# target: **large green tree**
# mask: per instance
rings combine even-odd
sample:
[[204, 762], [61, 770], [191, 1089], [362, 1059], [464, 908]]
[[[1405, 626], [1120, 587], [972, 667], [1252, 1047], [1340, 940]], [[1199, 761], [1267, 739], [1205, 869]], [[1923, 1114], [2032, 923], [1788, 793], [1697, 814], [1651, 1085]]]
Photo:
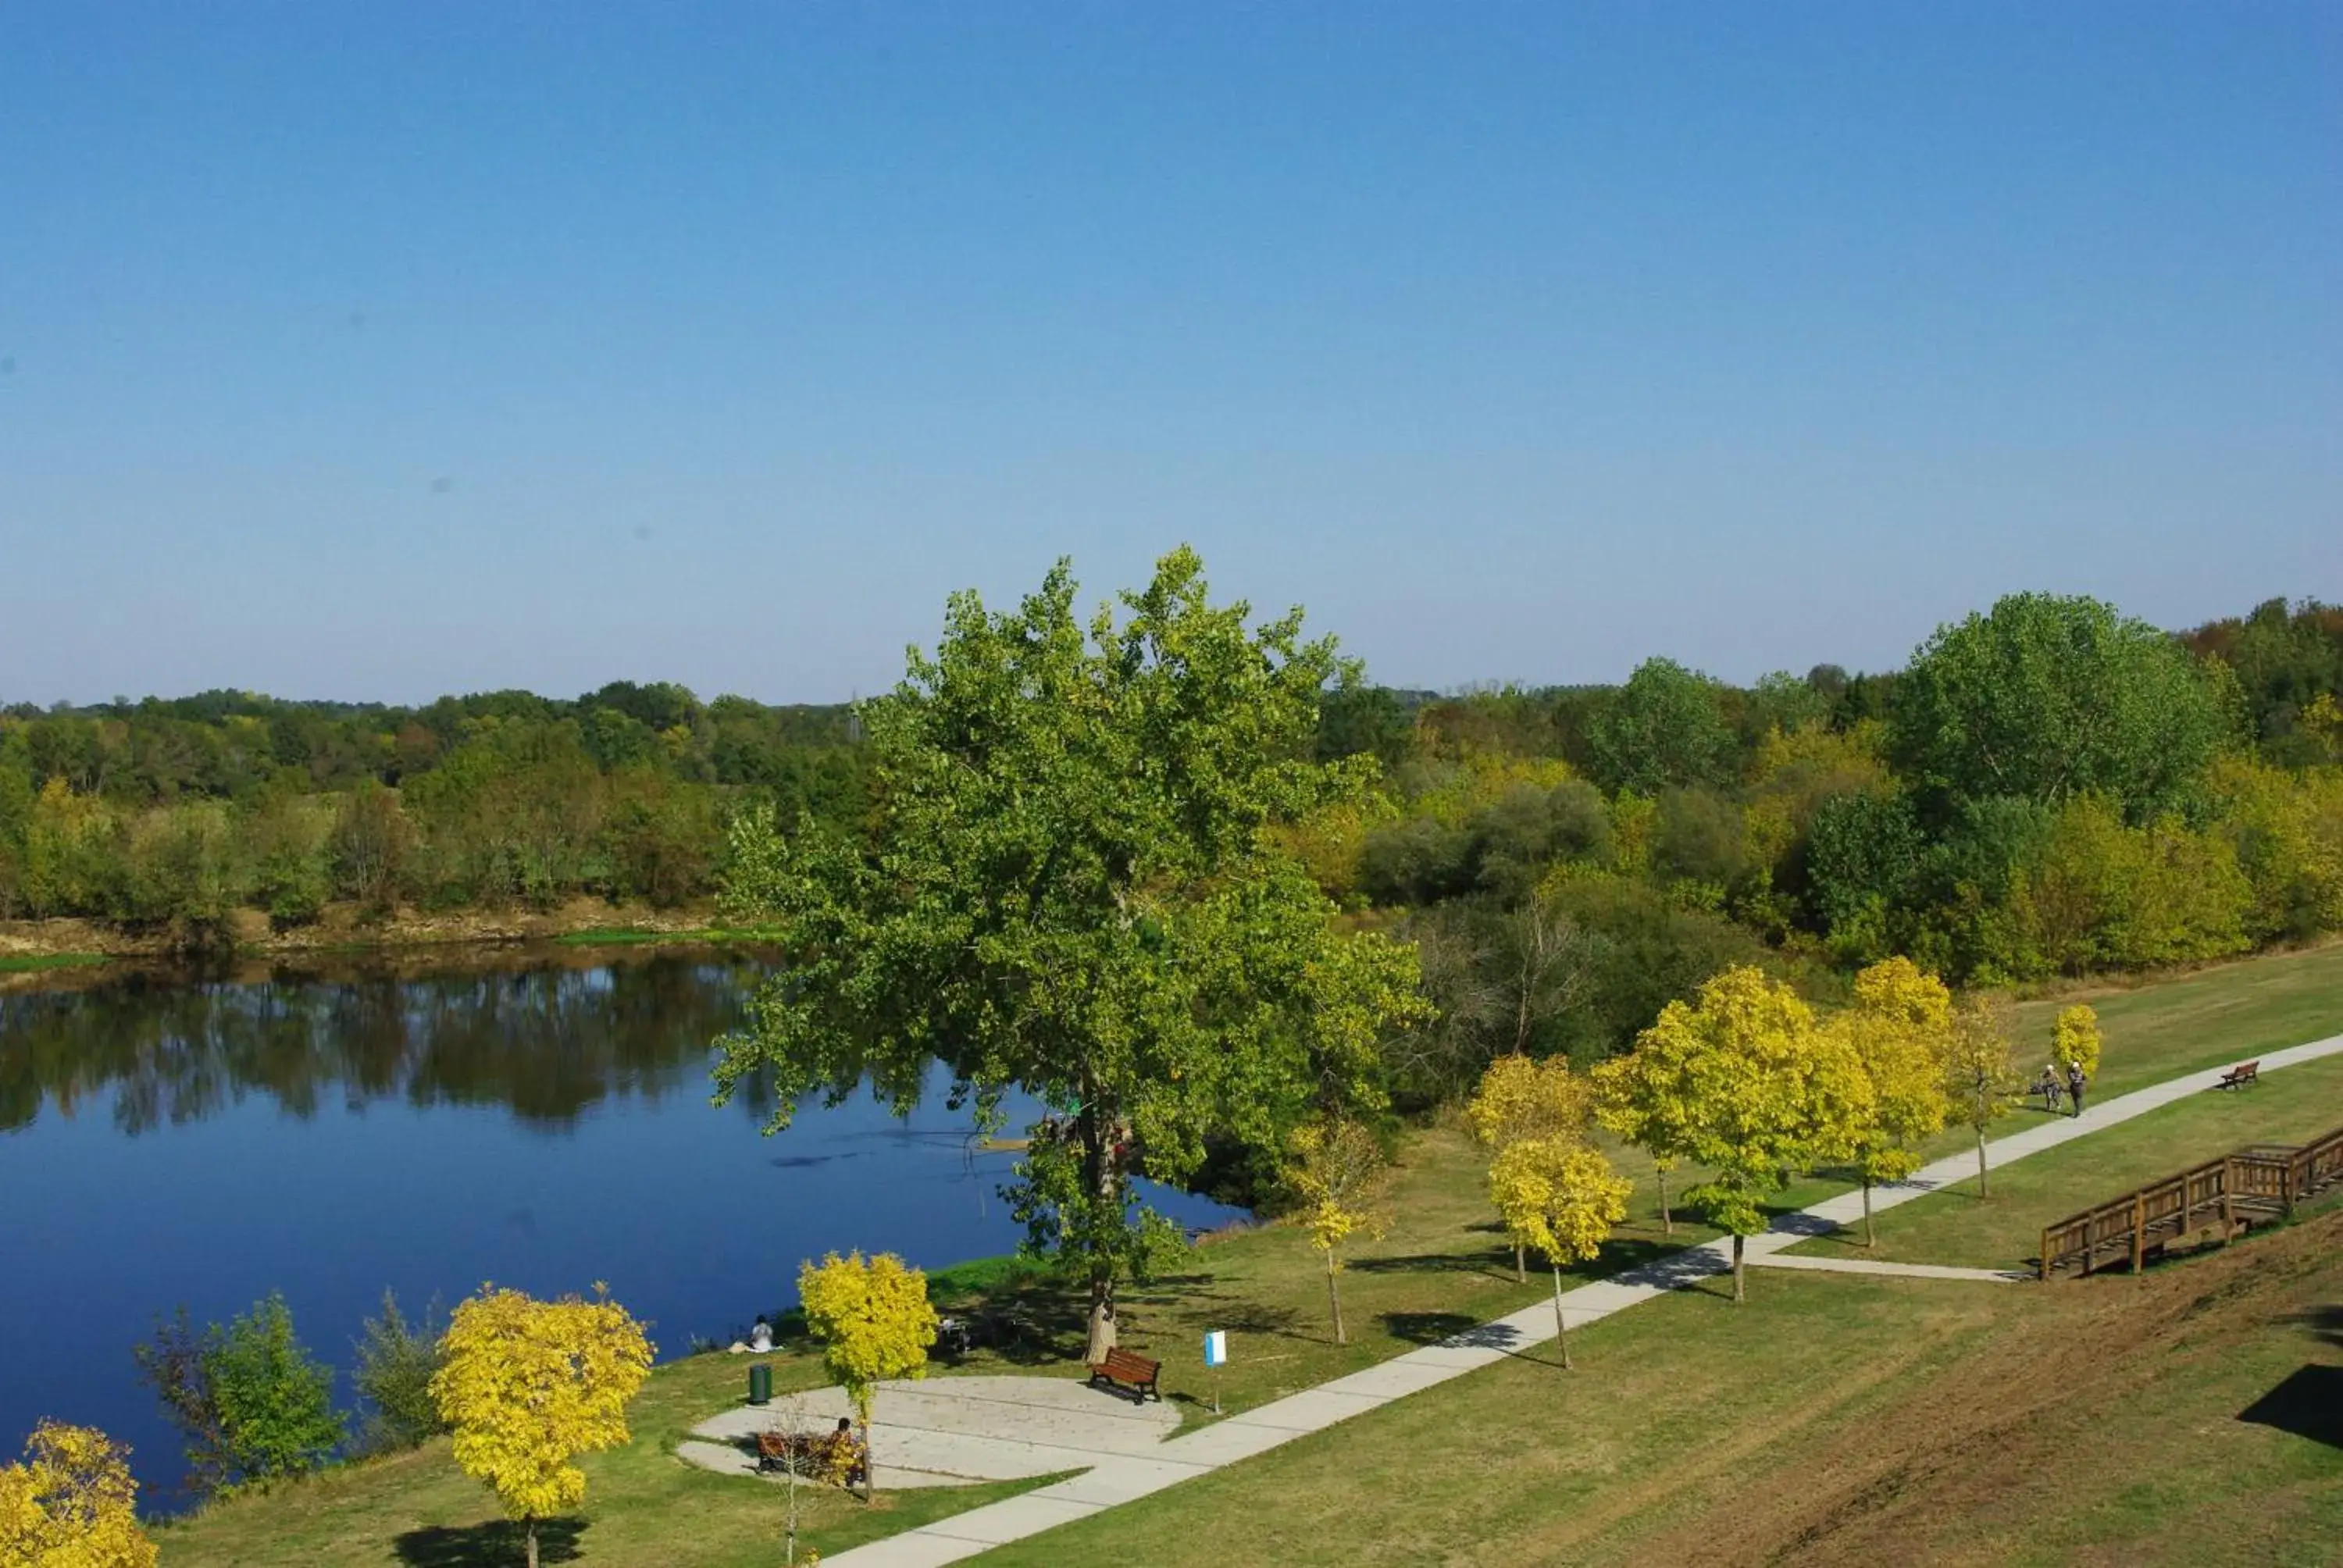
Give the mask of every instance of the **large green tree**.
[[1596, 776], [1612, 787], [1653, 796], [1669, 786], [1725, 783], [1733, 772], [1738, 746], [1718, 704], [1722, 688], [1707, 677], [1664, 657], [1644, 660], [1593, 721], [1589, 739]]
[[731, 896], [738, 918], [783, 929], [786, 961], [753, 999], [747, 1026], [721, 1040], [719, 1100], [751, 1073], [771, 1074], [780, 1127], [797, 1097], [820, 1089], [840, 1097], [865, 1080], [898, 1109], [909, 1109], [939, 1059], [987, 1119], [1011, 1088], [1047, 1104], [1012, 1194], [1034, 1251], [1068, 1256], [1089, 1279], [1095, 1351], [1120, 1278], [1145, 1271], [1176, 1233], [1132, 1197], [1135, 1174], [1176, 1183], [1200, 1167], [1208, 1138], [1269, 1151], [1314, 1110], [1378, 1101], [1376, 1039], [1419, 1010], [1413, 950], [1377, 937], [1338, 934], [1332, 903], [1263, 830], [1364, 786], [1373, 764], [1312, 760], [1321, 692], [1341, 671], [1332, 639], [1302, 640], [1300, 611], [1249, 629], [1247, 606], [1211, 604], [1199, 559], [1184, 548], [1161, 561], [1150, 587], [1081, 624], [1065, 562], [1013, 613], [991, 613], [972, 592], [952, 597], [940, 647], [911, 653], [906, 680], [864, 709], [876, 813], [868, 835], [850, 836], [807, 822], [785, 838], [769, 819], [748, 819], [737, 832]]
[[2207, 680], [2182, 647], [2166, 634], [2094, 598], [2021, 592], [2000, 599], [1989, 613], [1941, 628], [1917, 652], [1896, 686], [1890, 714], [1890, 749], [1900, 770], [1940, 808], [1996, 796], [2050, 802], [2093, 791], [2116, 799], [2131, 820], [2143, 820], [2177, 803], [2197, 784], [2221, 741], [2224, 722]]

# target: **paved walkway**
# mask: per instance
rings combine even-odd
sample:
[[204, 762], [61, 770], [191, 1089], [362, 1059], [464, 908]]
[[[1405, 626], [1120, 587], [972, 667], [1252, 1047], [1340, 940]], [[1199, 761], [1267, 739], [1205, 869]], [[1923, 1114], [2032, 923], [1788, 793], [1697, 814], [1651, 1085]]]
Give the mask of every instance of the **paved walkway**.
[[[1179, 1436], [1141, 1457], [1108, 1457], [1082, 1475], [825, 1558], [828, 1568], [932, 1568], [1075, 1521], [1259, 1453], [1538, 1345], [1554, 1336], [1554, 1305], [1542, 1302], [1450, 1339]], [[1674, 1252], [1651, 1264], [1564, 1292], [1561, 1304], [1571, 1329], [1731, 1269], [1728, 1238]], [[2226, 1069], [2217, 1066], [2093, 1104], [2080, 1116], [2052, 1119], [1988, 1144], [1988, 1164], [2001, 1166], [2213, 1088]], [[1787, 1262], [1775, 1255], [1800, 1241], [1861, 1221], [1862, 1193], [1856, 1190], [1788, 1216], [1745, 1244], [1745, 1261]], [[1934, 1162], [1906, 1181], [1873, 1190], [1875, 1211], [1906, 1202], [1975, 1174], [1977, 1162], [1973, 1150]], [[2343, 1036], [2260, 1055], [2262, 1074], [2343, 1051]]]
[[[1179, 1412], [1160, 1401], [1140, 1404], [1063, 1377], [971, 1376], [880, 1382], [870, 1434], [877, 1487], [882, 1491], [1026, 1478], [1091, 1468], [1103, 1455], [1146, 1456], [1180, 1428]], [[780, 1397], [769, 1406], [739, 1405], [699, 1424], [677, 1452], [688, 1462], [719, 1472], [757, 1474], [756, 1462], [746, 1444], [775, 1423], [784, 1405], [793, 1401], [807, 1431], [825, 1432], [852, 1411], [844, 1391], [835, 1387]]]

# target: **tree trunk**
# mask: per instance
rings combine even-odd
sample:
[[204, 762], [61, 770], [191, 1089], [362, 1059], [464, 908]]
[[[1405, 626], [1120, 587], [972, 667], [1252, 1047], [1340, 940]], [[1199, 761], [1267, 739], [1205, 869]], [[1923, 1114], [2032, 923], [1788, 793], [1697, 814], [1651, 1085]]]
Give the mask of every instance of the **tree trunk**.
[[1873, 1248], [1875, 1241], [1873, 1219], [1872, 1192], [1872, 1183], [1867, 1174], [1863, 1181], [1863, 1198], [1865, 1234], [1864, 1246], [1867, 1249]]
[[1554, 1297], [1554, 1303], [1557, 1327], [1557, 1340], [1564, 1369], [1570, 1370], [1572, 1366], [1562, 1301], [1562, 1278], [1557, 1263], [1553, 1268]]
[[1673, 1233], [1672, 1215], [1669, 1205], [1665, 1167], [1654, 1165], [1661, 1217], [1663, 1221], [1664, 1236], [1672, 1237]]
[[1732, 1248], [1734, 1287], [1733, 1300], [1737, 1305], [1745, 1301], [1744, 1258], [1745, 1237], [1736, 1231], [1733, 1236]]
[[[1094, 1201], [1102, 1207], [1114, 1205], [1121, 1191], [1121, 1171], [1113, 1145], [1119, 1134], [1117, 1118], [1102, 1113], [1095, 1087], [1086, 1083], [1079, 1123], [1085, 1144], [1086, 1179]], [[1093, 1256], [1090, 1261], [1090, 1304], [1086, 1364], [1100, 1364], [1117, 1343], [1116, 1325], [1113, 1322], [1115, 1271], [1111, 1259]]]
[[1347, 1341], [1339, 1298], [1336, 1259], [1332, 1248], [1328, 1248], [1325, 1252], [1330, 1308], [1336, 1344], [1346, 1344]]
[[524, 1519], [525, 1535], [525, 1550], [527, 1568], [538, 1568], [538, 1543], [537, 1530], [537, 1522], [533, 1516]]
[[1514, 1242], [1513, 1247], [1513, 1253], [1515, 1263], [1517, 1283], [1525, 1283], [1526, 1280], [1524, 1250], [1520, 1242]]
[[1977, 1158], [1979, 1171], [1979, 1196], [1981, 1200], [1988, 1197], [1987, 1183], [1987, 1167], [1986, 1146], [1984, 1129], [1980, 1126], [1976, 1131]]
[[875, 1497], [875, 1460], [870, 1439], [870, 1430], [868, 1416], [864, 1415], [860, 1420], [860, 1428], [862, 1451], [863, 1482], [862, 1496], [867, 1504]]

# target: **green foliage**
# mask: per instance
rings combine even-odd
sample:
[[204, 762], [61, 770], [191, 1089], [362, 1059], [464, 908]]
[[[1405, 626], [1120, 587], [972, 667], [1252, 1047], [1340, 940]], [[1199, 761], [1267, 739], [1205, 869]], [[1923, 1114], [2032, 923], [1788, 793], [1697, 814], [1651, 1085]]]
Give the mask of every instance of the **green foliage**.
[[2127, 827], [2110, 800], [2088, 795], [2067, 802], [2051, 819], [2047, 838], [2026, 862], [2010, 870], [2001, 917], [1981, 926], [1975, 949], [1975, 967], [1986, 973], [2025, 980], [2056, 973], [2077, 975], [2107, 969], [2136, 969], [2217, 957], [2245, 950], [2252, 890], [2237, 864], [2234, 845], [2219, 834], [2192, 829], [2178, 817], [2164, 817], [2139, 827]]
[[2028, 593], [2006, 597], [1989, 612], [1941, 629], [1921, 648], [1899, 683], [1890, 721], [1890, 753], [1924, 798], [1946, 804], [2005, 796], [2053, 804], [2087, 793], [2103, 794], [2131, 821], [2143, 820], [2190, 799], [2220, 740], [2223, 724], [2206, 679], [2177, 641], [2095, 599]]
[[[1664, 1001], [1762, 945], [1850, 968], [1906, 951], [1964, 982], [2140, 968], [2343, 929], [2343, 607], [2278, 601], [2171, 638], [2094, 601], [2027, 594], [1937, 631], [1905, 672], [1772, 674], [1740, 690], [1655, 658], [1619, 688], [1483, 688], [1445, 696], [1363, 686], [1354, 668], [1304, 659], [1324, 683], [1275, 709], [1281, 758], [1342, 785], [1259, 823], [1255, 852], [1299, 860], [1324, 896], [1373, 928], [1393, 910], [1430, 953], [1441, 1005], [1463, 1021], [1384, 1042], [1410, 1095], [1461, 1094], [1486, 1060], [1480, 995], [1505, 964], [1503, 912], [1537, 899], [1609, 947], [1615, 963], [1538, 1037], [1586, 1060], [1624, 1045]], [[862, 713], [698, 698], [675, 685], [617, 682], [569, 702], [504, 690], [407, 708], [289, 703], [230, 692], [59, 709], [0, 708], [0, 919], [71, 915], [128, 924], [194, 947], [224, 942], [240, 910], [286, 924], [413, 906], [549, 905], [581, 895], [686, 906], [723, 884], [733, 817], [768, 808], [775, 834], [863, 845], [883, 827]], [[1633, 891], [1568, 894], [1612, 907], [1565, 909], [1555, 890], [1601, 874]]]
[[1718, 684], [1669, 658], [1654, 658], [1641, 663], [1593, 723], [1590, 734], [1592, 762], [1596, 778], [1608, 787], [1653, 796], [1669, 786], [1719, 785], [1729, 780], [1738, 749], [1720, 709]]
[[1852, 1042], [1844, 1031], [1819, 1028], [1810, 1009], [1787, 988], [1752, 967], [1728, 970], [1702, 986], [1696, 1005], [1673, 1001], [1638, 1039], [1634, 1053], [1596, 1070], [1597, 1094], [1607, 1121], [1657, 1155], [1688, 1158], [1708, 1168], [1710, 1180], [1684, 1194], [1686, 1201], [1735, 1238], [1735, 1300], [1742, 1295], [1740, 1238], [1761, 1231], [1767, 1221], [1757, 1200], [1803, 1169], [1853, 1153], [1875, 1119], [1875, 1091]]
[[1809, 908], [1838, 958], [1873, 960], [1892, 951], [1923, 868], [1926, 842], [1907, 801], [1902, 797], [1860, 792], [1834, 795], [1818, 806], [1808, 830], [1805, 868]]
[[224, 1327], [215, 1323], [197, 1335], [182, 1309], [173, 1322], [158, 1322], [155, 1339], [134, 1348], [143, 1378], [154, 1387], [185, 1438], [193, 1484], [202, 1490], [217, 1491], [314, 1470], [327, 1463], [346, 1438], [345, 1422], [331, 1402], [332, 1372], [299, 1343], [284, 1298], [274, 1292]]
[[1248, 630], [1248, 607], [1211, 604], [1197, 558], [1184, 549], [1164, 558], [1149, 588], [1081, 624], [1063, 563], [1013, 613], [990, 613], [972, 593], [954, 596], [937, 651], [913, 654], [906, 681], [863, 710], [880, 809], [869, 839], [814, 829], [785, 841], [767, 816], [746, 819], [736, 832], [730, 906], [744, 921], [780, 926], [786, 962], [751, 1000], [749, 1027], [720, 1041], [719, 1097], [753, 1074], [770, 1074], [779, 1126], [799, 1097], [818, 1090], [840, 1096], [867, 1077], [883, 1100], [908, 1108], [940, 1058], [984, 1118], [1013, 1087], [1051, 1106], [1011, 1194], [1033, 1250], [1073, 1258], [1102, 1304], [1119, 1278], [1150, 1268], [1166, 1229], [1131, 1199], [1132, 1176], [1178, 1182], [1201, 1166], [1208, 1136], [1267, 1151], [1317, 1108], [1380, 1101], [1378, 1039], [1420, 1012], [1413, 951], [1376, 934], [1339, 935], [1332, 905], [1303, 868], [1275, 847], [1272, 831], [1368, 786], [1372, 767], [1309, 760], [1321, 691], [1339, 668], [1330, 641], [1302, 642], [1299, 612]]
[[206, 1350], [206, 1368], [238, 1474], [248, 1480], [302, 1473], [324, 1464], [345, 1440], [345, 1422], [331, 1402], [332, 1371], [315, 1359], [296, 1339], [290, 1312], [281, 1295], [274, 1293], [232, 1321]]
[[381, 1316], [365, 1320], [357, 1347], [357, 1364], [351, 1380], [363, 1406], [354, 1447], [361, 1453], [384, 1453], [411, 1448], [447, 1430], [429, 1387], [441, 1364], [438, 1331], [428, 1310], [420, 1323], [408, 1323], [391, 1292], [386, 1290]]
[[441, 700], [424, 709], [284, 702], [226, 692], [79, 710], [0, 709], [0, 917], [75, 916], [176, 930], [189, 943], [216, 941], [236, 908], [257, 909], [280, 924], [309, 921], [339, 899], [377, 915], [412, 900], [448, 907], [526, 901], [542, 905], [579, 893], [675, 905], [712, 892], [729, 812], [744, 803], [773, 804], [784, 820], [859, 821], [866, 806], [859, 747], [843, 709], [775, 709], [729, 697], [704, 706], [680, 687], [618, 683], [570, 704], [510, 692]]

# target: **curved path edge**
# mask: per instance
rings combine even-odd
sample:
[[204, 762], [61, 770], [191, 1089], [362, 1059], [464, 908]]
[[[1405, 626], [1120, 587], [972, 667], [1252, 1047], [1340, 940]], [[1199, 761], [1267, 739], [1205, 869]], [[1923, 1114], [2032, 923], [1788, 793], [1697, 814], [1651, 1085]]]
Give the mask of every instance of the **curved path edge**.
[[[824, 1559], [829, 1568], [933, 1568], [1071, 1523], [1254, 1455], [1543, 1343], [1554, 1336], [1554, 1305], [1544, 1301], [1450, 1338], [1167, 1441], [1144, 1458], [1108, 1458], [1081, 1476], [950, 1517]], [[1565, 1323], [1574, 1328], [1731, 1269], [1730, 1238], [1719, 1238], [1562, 1294]], [[2103, 1101], [2077, 1116], [2049, 1121], [1987, 1144], [1987, 1167], [1995, 1169], [2215, 1088], [2227, 1068], [2219, 1065]], [[1861, 1220], [1862, 1194], [1853, 1191], [1785, 1217], [1745, 1244], [1745, 1262], [1755, 1264], [1795, 1244]], [[1874, 1211], [1915, 1200], [1965, 1179], [1977, 1169], [1972, 1151], [1934, 1161], [1903, 1182], [1873, 1189]], [[2343, 1034], [2259, 1055], [2263, 1074], [2343, 1052]]]

